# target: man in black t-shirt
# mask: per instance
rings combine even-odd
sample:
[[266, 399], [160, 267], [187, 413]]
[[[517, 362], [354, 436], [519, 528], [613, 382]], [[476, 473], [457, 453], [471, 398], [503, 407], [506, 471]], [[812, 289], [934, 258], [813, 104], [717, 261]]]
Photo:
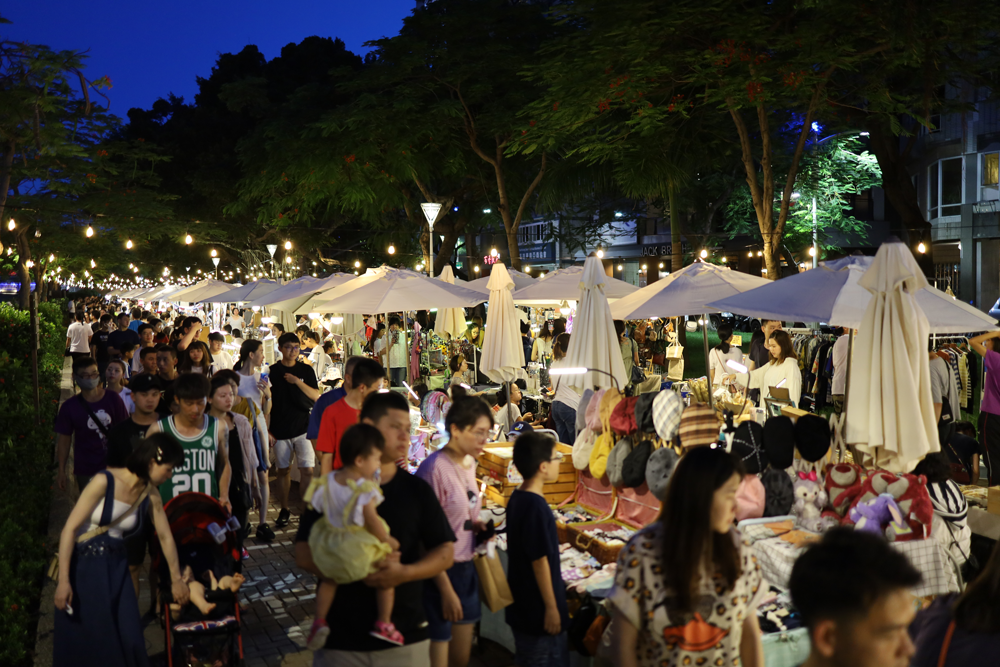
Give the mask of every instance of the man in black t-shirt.
[[121, 349], [125, 343], [131, 343], [134, 347], [138, 347], [140, 343], [140, 338], [137, 332], [129, 328], [130, 320], [128, 312], [123, 312], [118, 317], [117, 321], [118, 329], [110, 333], [108, 339], [108, 351], [112, 359], [121, 357]]
[[113, 317], [109, 314], [103, 314], [100, 318], [98, 326], [92, 335], [90, 343], [91, 351], [91, 356], [98, 362], [98, 371], [103, 382], [105, 376], [105, 372], [110, 360], [109, 350], [108, 349], [111, 324]]
[[982, 445], [975, 439], [976, 433], [975, 429], [970, 422], [959, 421], [954, 424], [954, 432], [946, 443], [942, 443], [942, 449], [946, 454], [951, 463], [962, 465], [968, 478], [964, 480], [953, 472], [953, 476], [959, 484], [977, 484], [980, 476], [980, 463], [982, 451]]
[[[397, 467], [395, 461], [408, 452], [410, 428], [408, 403], [399, 393], [375, 394], [367, 397], [360, 413], [360, 421], [376, 426], [385, 438], [381, 470], [381, 489], [385, 499], [376, 510], [388, 525], [392, 536], [400, 542], [400, 549], [382, 561], [380, 571], [361, 581], [339, 586], [326, 620], [331, 631], [324, 648], [314, 654], [314, 666], [347, 664], [386, 665], [429, 665], [430, 645], [423, 608], [423, 583], [446, 570], [453, 564], [455, 536], [431, 487], [424, 481]], [[369, 631], [377, 616], [376, 587], [393, 587], [395, 591], [392, 622], [405, 638], [406, 646], [396, 647], [370, 635]], [[313, 524], [323, 516], [309, 508], [301, 517], [295, 547], [297, 566], [318, 575], [308, 541]]]
[[293, 452], [299, 467], [300, 478], [299, 483], [303, 493], [309, 486], [315, 461], [315, 452], [307, 436], [309, 417], [313, 405], [320, 395], [315, 373], [309, 365], [297, 361], [300, 349], [298, 337], [293, 333], [285, 333], [278, 340], [278, 347], [283, 357], [279, 362], [270, 367], [270, 381], [272, 389], [272, 402], [270, 432], [275, 439], [275, 450], [278, 479], [277, 492], [280, 508], [279, 515], [275, 523], [280, 527], [288, 525], [291, 516], [288, 507], [288, 497], [291, 480], [289, 474]]

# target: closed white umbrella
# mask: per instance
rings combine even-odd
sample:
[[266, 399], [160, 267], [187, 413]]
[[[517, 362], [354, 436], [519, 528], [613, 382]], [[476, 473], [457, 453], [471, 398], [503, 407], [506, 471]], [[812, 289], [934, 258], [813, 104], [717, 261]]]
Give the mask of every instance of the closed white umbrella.
[[[464, 308], [438, 308], [433, 331], [443, 338], [447, 334], [451, 340], [455, 340], [465, 333], [467, 327]], [[457, 284], [451, 265], [446, 265], [437, 279], [450, 284]]]
[[940, 451], [931, 390], [927, 344], [930, 328], [927, 317], [918, 306], [914, 293], [927, 287], [927, 281], [909, 249], [903, 243], [891, 242], [882, 245], [870, 267], [857, 283], [872, 294], [857, 333], [849, 390], [852, 398], [846, 418], [846, 441], [873, 457], [875, 465], [894, 472], [910, 472], [927, 453]]
[[275, 281], [269, 280], [258, 280], [206, 298], [199, 299], [196, 303], [236, 303], [245, 302], [259, 298], [274, 291], [280, 287], [280, 284]]
[[595, 387], [624, 387], [628, 381], [610, 306], [604, 292], [604, 286], [607, 279], [603, 265], [596, 256], [589, 256], [585, 262], [579, 285], [579, 298], [574, 326], [566, 356], [566, 366], [593, 369], [604, 372], [588, 371], [582, 374], [567, 376], [568, 385], [585, 389]]
[[489, 282], [490, 294], [487, 311], [488, 315], [480, 369], [491, 379], [496, 382], [510, 382], [516, 379], [519, 371], [525, 365], [523, 349], [520, 339], [520, 320], [512, 298], [514, 283], [503, 263], [496, 263], [493, 267]]
[[457, 285], [452, 285], [411, 270], [382, 266], [330, 290], [320, 295], [326, 300], [320, 303], [311, 303], [296, 310], [296, 314], [312, 312], [331, 313], [382, 313], [453, 307], [470, 307], [487, 300], [482, 293]]
[[[584, 266], [573, 266], [550, 272], [538, 279], [528, 286], [515, 291], [513, 296], [515, 304], [530, 305], [543, 305], [558, 304], [564, 301], [575, 300], [579, 297], [581, 278], [584, 270]], [[610, 302], [625, 297], [637, 291], [639, 288], [619, 279], [605, 276], [604, 294]]]
[[[528, 274], [514, 269], [507, 269], [507, 273], [513, 282], [516, 290], [522, 289], [535, 283], [536, 279]], [[484, 293], [488, 293], [490, 276], [483, 277], [470, 281], [464, 286]], [[497, 263], [492, 266], [497, 266]]]

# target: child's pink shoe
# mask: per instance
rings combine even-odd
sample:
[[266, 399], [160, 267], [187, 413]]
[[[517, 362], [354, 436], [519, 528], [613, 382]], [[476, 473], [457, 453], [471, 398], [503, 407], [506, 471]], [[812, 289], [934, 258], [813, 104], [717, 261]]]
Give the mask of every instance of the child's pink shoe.
[[325, 619], [317, 618], [312, 625], [310, 633], [307, 642], [307, 648], [313, 651], [317, 651], [324, 648], [327, 638], [330, 632], [328, 625]]
[[405, 642], [403, 635], [398, 631], [392, 623], [387, 624], [380, 621], [376, 621], [374, 629], [369, 633], [373, 636], [398, 646], [403, 646]]

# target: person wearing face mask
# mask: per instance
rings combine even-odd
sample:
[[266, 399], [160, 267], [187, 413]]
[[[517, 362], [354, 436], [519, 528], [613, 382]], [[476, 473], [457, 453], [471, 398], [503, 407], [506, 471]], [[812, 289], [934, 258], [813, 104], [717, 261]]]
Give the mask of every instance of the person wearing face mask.
[[431, 485], [457, 538], [454, 547], [454, 565], [438, 575], [424, 587], [424, 609], [428, 619], [431, 644], [431, 667], [465, 667], [469, 662], [474, 628], [481, 615], [478, 588], [479, 581], [473, 562], [476, 534], [487, 528], [479, 517], [481, 501], [475, 477], [476, 459], [482, 452], [494, 423], [491, 409], [485, 401], [475, 396], [455, 400], [446, 416], [445, 426], [449, 436], [448, 443], [421, 463], [416, 475]]
[[81, 393], [65, 401], [60, 408], [56, 421], [58, 470], [57, 483], [60, 490], [67, 489], [67, 465], [71, 441], [73, 444], [73, 470], [79, 489], [83, 490], [95, 474], [106, 467], [108, 433], [113, 426], [128, 419], [127, 407], [117, 393], [106, 391], [101, 382], [96, 361], [91, 356], [73, 360], [72, 369], [74, 380], [81, 389]]
[[617, 654], [615, 664], [622, 667], [652, 667], [656, 665], [742, 665], [746, 667], [764, 667], [763, 648], [755, 610], [769, 590], [750, 544], [742, 539], [734, 526], [737, 490], [744, 475], [741, 461], [721, 448], [697, 447], [688, 451], [679, 461], [667, 487], [666, 498], [657, 521], [637, 533], [621, 551], [614, 585], [609, 598], [614, 612], [610, 632]]
[[55, 610], [52, 664], [57, 667], [99, 664], [103, 666], [124, 667], [147, 664], [146, 649], [137, 598], [130, 584], [125, 539], [143, 532], [145, 523], [153, 523], [171, 578], [173, 599], [181, 603], [188, 601], [189, 591], [182, 577], [176, 546], [156, 487], [170, 478], [175, 467], [184, 466], [184, 453], [173, 439], [161, 434], [142, 441], [128, 458], [124, 466], [111, 468], [96, 476], [84, 489], [60, 534], [58, 583], [54, 598]]
[[752, 370], [747, 374], [742, 373], [729, 376], [743, 386], [748, 386], [752, 389], [760, 389], [763, 397], [768, 398], [772, 387], [780, 387], [788, 389], [790, 399], [793, 405], [797, 407], [801, 394], [801, 372], [798, 365], [798, 360], [792, 345], [791, 338], [786, 332], [779, 330], [773, 332], [767, 340], [766, 344], [770, 357], [770, 361], [762, 367]]

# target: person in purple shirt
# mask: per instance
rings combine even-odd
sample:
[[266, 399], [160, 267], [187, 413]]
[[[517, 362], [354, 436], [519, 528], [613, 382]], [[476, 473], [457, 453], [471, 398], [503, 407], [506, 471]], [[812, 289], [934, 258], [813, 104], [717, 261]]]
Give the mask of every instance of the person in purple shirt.
[[113, 426], [130, 418], [124, 403], [117, 393], [108, 391], [102, 386], [96, 360], [91, 357], [82, 357], [73, 361], [72, 370], [75, 382], [83, 391], [64, 402], [59, 411], [56, 421], [58, 468], [57, 485], [62, 490], [66, 489], [67, 476], [66, 469], [70, 446], [72, 440], [74, 461], [73, 470], [79, 489], [83, 490], [95, 474], [106, 468], [108, 433]]
[[978, 426], [979, 440], [982, 445], [989, 483], [992, 487], [1000, 477], [1000, 470], [994, 471], [994, 457], [1000, 466], [1000, 331], [993, 331], [970, 339], [969, 344], [975, 352], [983, 357], [986, 374], [983, 387], [983, 393]]

